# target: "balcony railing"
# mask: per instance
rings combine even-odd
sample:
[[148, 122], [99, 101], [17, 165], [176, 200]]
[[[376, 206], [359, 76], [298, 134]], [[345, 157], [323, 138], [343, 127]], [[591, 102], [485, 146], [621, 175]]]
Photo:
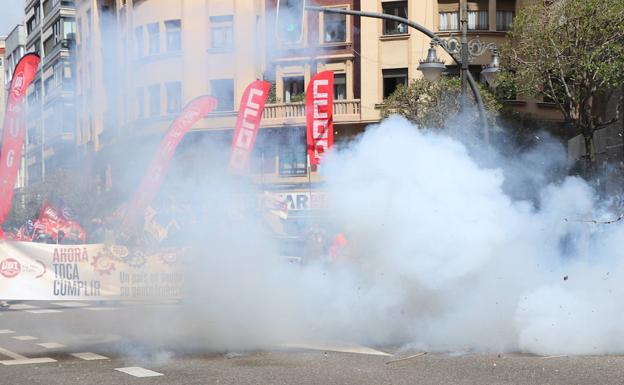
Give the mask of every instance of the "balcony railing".
[[[262, 124], [266, 126], [287, 124], [300, 123], [305, 123], [306, 111], [305, 103], [301, 102], [297, 103], [267, 104], [264, 110]], [[351, 122], [360, 120], [360, 100], [334, 100], [334, 122]]]

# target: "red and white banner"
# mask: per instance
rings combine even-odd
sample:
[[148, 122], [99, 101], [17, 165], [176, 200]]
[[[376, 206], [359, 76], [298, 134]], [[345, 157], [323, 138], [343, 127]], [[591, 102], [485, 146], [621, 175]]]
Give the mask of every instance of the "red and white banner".
[[39, 56], [35, 54], [26, 54], [18, 63], [14, 71], [8, 95], [3, 128], [2, 147], [0, 159], [0, 226], [3, 224], [11, 208], [14, 188], [17, 176], [21, 163], [22, 153], [26, 128], [25, 117], [23, 109], [23, 101], [28, 87], [34, 79], [40, 60]]
[[159, 148], [148, 169], [122, 221], [121, 228], [122, 233], [128, 231], [134, 223], [140, 213], [142, 216], [144, 210], [151, 202], [158, 191], [163, 180], [167, 169], [178, 145], [184, 136], [194, 124], [212, 111], [217, 106], [217, 100], [210, 96], [201, 96], [194, 99], [188, 103], [172, 124], [169, 130], [161, 142]]
[[41, 243], [0, 241], [0, 292], [3, 300], [137, 300], [178, 299], [183, 297], [186, 280], [179, 252], [172, 249], [148, 250], [132, 249], [119, 245], [89, 244], [85, 245], [54, 245]]
[[[50, 205], [47, 201], [44, 201], [38, 218], [34, 224], [35, 230], [33, 234], [33, 238], [37, 235], [42, 233], [45, 234], [58, 242], [64, 239], [86, 242], [86, 233], [80, 224], [66, 217], [63, 213], [63, 211], [54, 206]], [[62, 231], [62, 237], [59, 236]]]
[[269, 82], [257, 80], [253, 82], [248, 86], [243, 94], [241, 101], [232, 144], [232, 150], [230, 158], [229, 166], [231, 170], [242, 174], [247, 168], [249, 158], [253, 150], [262, 116], [263, 111], [268, 95], [271, 86]]
[[333, 71], [323, 71], [314, 76], [311, 80], [308, 86], [306, 96], [306, 108], [307, 140], [308, 154], [311, 165], [318, 165], [325, 152], [329, 150], [333, 144], [333, 96], [334, 76]]

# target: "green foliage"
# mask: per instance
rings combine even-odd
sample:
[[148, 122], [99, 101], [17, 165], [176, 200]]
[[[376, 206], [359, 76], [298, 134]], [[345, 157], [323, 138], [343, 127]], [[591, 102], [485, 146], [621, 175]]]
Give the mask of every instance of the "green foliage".
[[541, 97], [556, 104], [571, 128], [584, 134], [588, 158], [592, 156], [593, 132], [613, 122], [604, 122], [596, 112], [597, 97], [608, 93], [624, 84], [624, 0], [558, 0], [546, 5], [541, 1], [533, 1], [523, 7], [514, 20], [513, 28], [508, 35], [508, 41], [501, 49], [502, 66], [509, 72], [504, 76], [514, 74], [517, 91], [523, 95]]
[[[381, 113], [384, 118], [394, 114], [401, 115], [421, 127], [436, 128], [442, 128], [454, 116], [460, 111], [460, 95], [461, 87], [459, 78], [444, 76], [434, 83], [423, 79], [412, 80], [407, 86], [399, 86], [384, 102], [381, 108]], [[501, 108], [495, 96], [484, 87], [479, 87], [488, 118], [491, 124], [495, 122]], [[479, 116], [478, 111], [475, 107], [471, 112], [473, 123], [478, 125]], [[468, 100], [474, 102], [472, 93], [468, 91], [469, 95]]]
[[302, 102], [305, 101], [306, 95], [305, 93], [300, 93], [291, 96], [290, 101], [292, 103]]

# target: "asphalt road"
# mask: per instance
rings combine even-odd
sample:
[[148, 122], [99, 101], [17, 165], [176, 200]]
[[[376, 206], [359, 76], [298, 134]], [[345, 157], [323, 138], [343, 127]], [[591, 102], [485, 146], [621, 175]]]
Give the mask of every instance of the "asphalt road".
[[153, 322], [165, 321], [180, 311], [180, 305], [173, 303], [139, 305], [116, 304], [27, 302], [13, 306], [10, 310], [0, 312], [0, 385], [143, 384], [434, 384], [624, 384], [624, 357], [614, 356], [579, 357], [542, 357], [519, 354], [435, 354], [400, 350], [395, 347], [367, 347], [326, 343], [290, 344], [263, 351], [216, 351], [196, 346], [189, 350], [180, 344], [153, 343], [150, 333], [143, 333], [138, 340], [135, 333], [145, 325], [131, 323], [137, 314], [153, 314]]

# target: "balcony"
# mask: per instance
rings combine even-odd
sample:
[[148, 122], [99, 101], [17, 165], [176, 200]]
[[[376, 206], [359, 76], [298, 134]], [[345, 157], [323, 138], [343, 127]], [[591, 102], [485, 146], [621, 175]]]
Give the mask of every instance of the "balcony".
[[[62, 13], [70, 15], [74, 15], [76, 6], [74, 0], [61, 0], [55, 3], [51, 0], [44, 4], [43, 13], [43, 19], [42, 24], [44, 29], [49, 28], [53, 21], [57, 20], [58, 16]], [[60, 11], [63, 9], [63, 12]]]
[[[301, 125], [305, 125], [306, 121], [306, 110], [305, 103], [302, 102], [298, 103], [291, 103], [269, 104], [266, 105], [263, 113], [263, 117], [261, 125], [266, 127], [277, 126], [292, 125], [296, 124]], [[334, 100], [334, 123], [346, 123], [359, 122], [361, 114], [360, 106], [360, 100]]]

